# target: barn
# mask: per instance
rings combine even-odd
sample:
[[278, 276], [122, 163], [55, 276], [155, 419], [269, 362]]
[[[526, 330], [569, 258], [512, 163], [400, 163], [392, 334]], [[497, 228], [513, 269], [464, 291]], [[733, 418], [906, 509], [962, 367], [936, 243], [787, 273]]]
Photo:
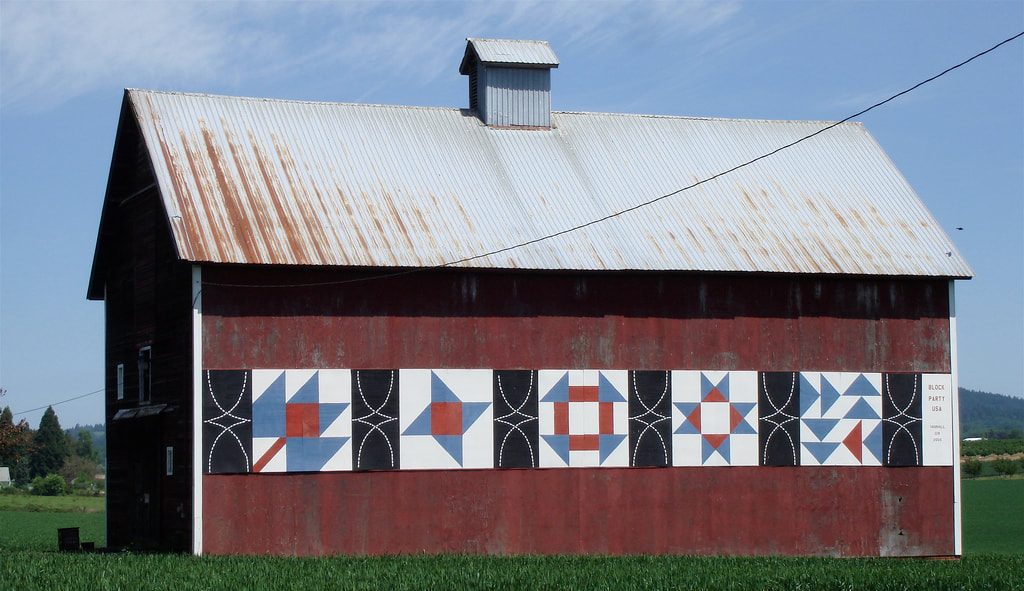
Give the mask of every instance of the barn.
[[468, 38], [459, 71], [468, 78], [468, 107], [442, 108], [295, 101], [125, 90], [87, 297], [104, 301], [109, 546], [219, 554], [574, 553], [774, 554], [864, 556], [948, 556], [960, 554], [955, 280], [970, 278], [972, 269], [864, 125], [849, 122], [707, 182], [699, 182], [822, 129], [827, 123], [551, 111], [551, 77], [560, 62], [547, 42]]

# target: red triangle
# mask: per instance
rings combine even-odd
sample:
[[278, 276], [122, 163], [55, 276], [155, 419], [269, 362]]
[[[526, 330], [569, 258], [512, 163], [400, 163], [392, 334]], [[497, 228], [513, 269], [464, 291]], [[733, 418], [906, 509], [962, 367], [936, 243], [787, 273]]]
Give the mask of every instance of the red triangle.
[[728, 434], [703, 434], [704, 439], [713, 447], [711, 448], [717, 449], [724, 441], [728, 436]]
[[735, 406], [730, 406], [730, 432], [734, 432], [736, 428], [744, 419], [740, 413]]
[[700, 404], [697, 404], [693, 411], [687, 416], [687, 420], [692, 423], [699, 433], [701, 427], [701, 408]]
[[858, 421], [855, 426], [848, 435], [844, 438], [843, 443], [853, 454], [856, 458], [858, 462], [862, 462], [862, 447], [863, 443], [862, 432], [862, 422]]
[[717, 387], [713, 387], [705, 397], [703, 401], [706, 402], [727, 402], [727, 399], [725, 397]]

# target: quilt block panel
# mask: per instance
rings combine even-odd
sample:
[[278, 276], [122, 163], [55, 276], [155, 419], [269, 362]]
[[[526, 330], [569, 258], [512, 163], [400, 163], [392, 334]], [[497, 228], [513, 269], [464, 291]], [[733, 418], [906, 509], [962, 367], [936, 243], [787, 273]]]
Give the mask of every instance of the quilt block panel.
[[801, 465], [882, 465], [882, 417], [881, 374], [875, 373], [801, 372], [800, 377], [800, 415]]
[[747, 371], [715, 372], [695, 371], [672, 371], [673, 432], [673, 466], [745, 466], [758, 464], [758, 402], [757, 373]]
[[628, 376], [626, 371], [570, 370], [538, 370], [539, 402], [540, 467], [574, 467], [629, 466], [629, 447], [626, 441], [628, 434], [628, 404], [626, 398]]

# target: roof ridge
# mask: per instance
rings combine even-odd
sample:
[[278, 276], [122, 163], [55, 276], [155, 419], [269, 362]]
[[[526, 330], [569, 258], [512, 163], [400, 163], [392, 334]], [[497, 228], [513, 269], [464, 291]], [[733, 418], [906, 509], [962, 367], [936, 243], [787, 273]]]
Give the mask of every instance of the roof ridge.
[[236, 95], [227, 95], [197, 92], [159, 90], [135, 88], [125, 88], [129, 92], [149, 94], [157, 94], [188, 97], [198, 97], [216, 99], [232, 99], [255, 102], [285, 103], [294, 104], [363, 107], [392, 108], [403, 109], [426, 110], [461, 111], [467, 109], [456, 107], [410, 105], [403, 105], [380, 103], [361, 103], [351, 102], [298, 99], [271, 97], [256, 97]]
[[542, 44], [550, 46], [549, 41], [543, 40], [514, 39], [502, 38], [471, 37], [466, 37], [466, 41], [487, 41], [506, 42], [519, 43]]
[[[234, 99], [243, 101], [277, 103], [394, 109], [411, 110], [463, 112], [468, 109], [461, 107], [410, 105], [379, 103], [361, 103], [355, 102], [310, 100], [272, 97], [257, 97], [182, 91], [174, 91], [134, 88], [125, 88], [127, 92], [218, 99]], [[643, 113], [631, 113], [594, 111], [552, 110], [552, 114], [563, 115], [598, 116], [612, 116], [619, 117], [722, 122], [749, 123], [800, 124], [816, 123], [827, 125], [835, 123], [835, 120], [745, 118]], [[844, 123], [863, 127], [863, 123], [857, 120]]]

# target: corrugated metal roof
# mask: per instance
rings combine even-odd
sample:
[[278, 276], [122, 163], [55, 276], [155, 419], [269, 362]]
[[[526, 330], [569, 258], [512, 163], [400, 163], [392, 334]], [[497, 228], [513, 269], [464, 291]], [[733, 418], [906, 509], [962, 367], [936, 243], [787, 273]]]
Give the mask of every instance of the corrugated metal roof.
[[558, 67], [559, 61], [549, 44], [545, 41], [467, 38], [467, 55], [471, 47], [475, 51], [480, 61], [486, 64], [504, 64], [513, 65]]
[[[127, 93], [149, 151], [180, 256], [186, 260], [231, 263], [423, 267], [437, 265], [536, 239], [689, 185], [822, 128], [824, 122], [740, 120], [555, 112], [550, 130], [492, 129], [464, 110], [270, 100], [131, 90]], [[611, 220], [538, 243], [463, 263], [463, 267], [595, 270], [682, 270], [968, 277], [971, 269], [881, 148], [860, 124], [849, 123], [711, 182]]]

